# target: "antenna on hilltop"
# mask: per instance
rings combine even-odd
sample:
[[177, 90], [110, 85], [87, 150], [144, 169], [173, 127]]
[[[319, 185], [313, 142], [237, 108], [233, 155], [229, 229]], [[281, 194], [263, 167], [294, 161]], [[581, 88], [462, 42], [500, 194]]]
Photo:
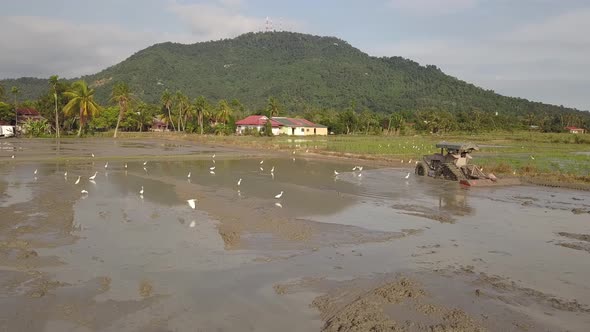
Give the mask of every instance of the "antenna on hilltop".
[[266, 23], [265, 30], [267, 32], [273, 31], [273, 24], [271, 19], [267, 15], [266, 19]]

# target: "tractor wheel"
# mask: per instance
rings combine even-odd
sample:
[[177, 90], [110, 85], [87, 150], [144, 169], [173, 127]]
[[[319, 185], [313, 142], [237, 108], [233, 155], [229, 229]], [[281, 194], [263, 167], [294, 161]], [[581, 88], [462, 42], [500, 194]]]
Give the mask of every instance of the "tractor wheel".
[[420, 176], [424, 176], [426, 174], [426, 170], [424, 164], [421, 162], [420, 162], [416, 165], [415, 170], [415, 174]]
[[444, 179], [454, 181], [458, 181], [461, 176], [462, 179], [462, 173], [459, 172], [461, 172], [456, 166], [447, 164], [443, 164], [442, 166], [441, 164], [441, 172]]

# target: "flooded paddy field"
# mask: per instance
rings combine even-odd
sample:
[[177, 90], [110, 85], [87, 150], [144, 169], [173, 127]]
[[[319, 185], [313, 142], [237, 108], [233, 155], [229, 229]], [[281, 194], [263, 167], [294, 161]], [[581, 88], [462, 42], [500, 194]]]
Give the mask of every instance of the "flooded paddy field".
[[[53, 141], [11, 140], [0, 153], [0, 331], [472, 331], [587, 331], [590, 321], [590, 192], [531, 186], [464, 189], [454, 183], [406, 175], [410, 169], [373, 166], [361, 161], [307, 159], [304, 151], [282, 154], [198, 145], [186, 142], [87, 140], [62, 144], [58, 151]], [[357, 164], [364, 169], [352, 171]]]

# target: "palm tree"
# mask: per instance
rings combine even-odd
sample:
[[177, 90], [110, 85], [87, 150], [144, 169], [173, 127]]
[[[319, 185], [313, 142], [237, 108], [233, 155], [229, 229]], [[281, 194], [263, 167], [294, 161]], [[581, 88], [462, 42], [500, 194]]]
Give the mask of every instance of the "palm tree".
[[17, 108], [18, 110], [17, 103], [18, 105], [17, 97], [20, 93], [20, 88], [19, 88], [16, 86], [12, 86], [11, 91], [14, 97], [14, 101], [15, 119], [15, 128], [17, 128], [18, 124], [18, 113]]
[[146, 104], [145, 102], [139, 101], [137, 105], [134, 118], [136, 119], [139, 131], [142, 132], [144, 126], [149, 125], [150, 121], [153, 121], [154, 107], [150, 104]]
[[168, 112], [168, 120], [166, 123], [166, 129], [168, 129], [168, 123], [171, 122], [173, 127], [173, 130], [176, 130], [173, 122], [171, 116], [171, 110], [173, 99], [173, 97], [171, 93], [170, 93], [167, 88], [163, 93], [161, 97], [161, 102]]
[[204, 116], [207, 111], [208, 106], [206, 100], [204, 96], [200, 96], [193, 102], [193, 106], [196, 112], [197, 116], [197, 121], [200, 128], [200, 134], [203, 135], [203, 128]]
[[119, 82], [113, 86], [113, 90], [112, 91], [110, 100], [117, 103], [119, 107], [119, 113], [115, 130], [113, 138], [117, 138], [117, 134], [120, 123], [122, 117], [127, 111], [130, 103], [132, 99], [132, 94], [128, 85], [123, 82]]
[[275, 117], [279, 115], [280, 110], [280, 106], [276, 98], [272, 97], [269, 97], [268, 103], [268, 107], [267, 109], [269, 113], [269, 117]]
[[219, 103], [218, 107], [217, 116], [217, 120], [222, 123], [225, 124], [229, 121], [232, 115], [232, 110], [226, 100], [221, 100]]
[[66, 115], [71, 115], [76, 114], [73, 112], [79, 111], [79, 124], [80, 124], [77, 137], [81, 136], [82, 129], [87, 119], [97, 115], [101, 111], [101, 107], [94, 101], [94, 89], [88, 88], [87, 84], [84, 80], [80, 80], [72, 84], [71, 88], [63, 94], [71, 100], [64, 106], [63, 110]]
[[56, 134], [56, 138], [60, 137], [59, 125], [58, 110], [58, 101], [57, 86], [59, 78], [58, 75], [51, 75], [49, 79], [49, 83], [51, 87], [52, 87], [54, 91], [55, 111], [55, 122]]
[[179, 131], [183, 131], [185, 126], [182, 122], [184, 114], [186, 110], [190, 105], [189, 98], [185, 95], [184, 95], [180, 90], [176, 92], [175, 97], [178, 110], [178, 125]]

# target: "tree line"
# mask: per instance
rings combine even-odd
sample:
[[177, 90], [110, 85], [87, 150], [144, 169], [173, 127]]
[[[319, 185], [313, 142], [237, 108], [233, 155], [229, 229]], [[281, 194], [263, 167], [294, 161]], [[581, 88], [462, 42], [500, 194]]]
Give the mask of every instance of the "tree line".
[[113, 84], [107, 104], [102, 105], [97, 102], [94, 89], [83, 80], [72, 82], [53, 76], [48, 81], [46, 92], [36, 100], [19, 101], [21, 90], [16, 86], [6, 89], [0, 84], [0, 121], [14, 123], [17, 119], [16, 109], [28, 107], [36, 109], [46, 119], [43, 124], [28, 124], [30, 132], [41, 135], [48, 130], [58, 136], [62, 133], [81, 135], [87, 133], [114, 130], [114, 138], [121, 131], [149, 131], [155, 121], [165, 124], [165, 130], [204, 134], [234, 134], [236, 121], [250, 114], [263, 114], [271, 117], [280, 115], [305, 118], [313, 122], [327, 126], [329, 131], [334, 134], [401, 135], [418, 132], [438, 134], [453, 132], [475, 132], [502, 130], [539, 130], [545, 132], [563, 132], [567, 126], [590, 128], [590, 118], [576, 113], [530, 113], [523, 115], [487, 112], [476, 108], [452, 113], [443, 107], [427, 107], [404, 110], [390, 113], [375, 112], [367, 107], [360, 107], [353, 99], [345, 109], [330, 108], [326, 109], [303, 105], [301, 110], [286, 110], [277, 98], [269, 97], [265, 108], [250, 110], [237, 99], [228, 100], [224, 99], [213, 102], [202, 96], [192, 98], [181, 91], [163, 90], [158, 103], [149, 103], [140, 99], [124, 81]]

